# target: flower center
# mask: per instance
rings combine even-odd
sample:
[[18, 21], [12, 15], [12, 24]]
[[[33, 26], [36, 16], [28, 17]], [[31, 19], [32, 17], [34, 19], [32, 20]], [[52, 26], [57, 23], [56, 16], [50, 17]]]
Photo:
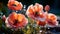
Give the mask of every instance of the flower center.
[[16, 6], [14, 3], [12, 6]]
[[35, 15], [35, 16], [39, 16], [37, 15], [39, 14], [36, 10]]
[[37, 15], [38, 15], [38, 12], [34, 13]]
[[18, 22], [18, 20], [14, 20], [14, 24], [15, 26]]

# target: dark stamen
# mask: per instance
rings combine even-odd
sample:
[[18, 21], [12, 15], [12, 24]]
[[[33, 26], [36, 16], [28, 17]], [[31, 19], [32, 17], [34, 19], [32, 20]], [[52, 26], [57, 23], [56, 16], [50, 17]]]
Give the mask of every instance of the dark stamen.
[[38, 14], [38, 12], [35, 12], [35, 16], [39, 15]]
[[35, 15], [38, 15], [38, 12], [35, 12]]
[[18, 23], [18, 20], [14, 20], [14, 25]]
[[13, 6], [16, 6], [14, 3]]

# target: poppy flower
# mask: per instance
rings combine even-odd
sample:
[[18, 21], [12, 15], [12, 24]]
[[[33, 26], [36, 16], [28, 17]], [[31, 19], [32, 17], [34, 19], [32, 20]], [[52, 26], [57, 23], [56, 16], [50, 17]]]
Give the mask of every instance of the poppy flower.
[[18, 14], [14, 12], [12, 12], [7, 18], [5, 22], [6, 22], [6, 26], [12, 28], [18, 28], [16, 29], [21, 28], [27, 25], [28, 21], [26, 17], [22, 14]]
[[49, 13], [48, 16], [48, 21], [47, 22], [49, 25], [56, 26], [58, 25], [57, 16], [53, 14]]
[[23, 5], [21, 4], [23, 3], [13, 0], [9, 0], [7, 6], [8, 4], [8, 8], [12, 10], [22, 10]]
[[[38, 19], [39, 16], [40, 18], [40, 13], [44, 12], [43, 11], [43, 6], [37, 3], [33, 6], [34, 5], [31, 5], [29, 6], [26, 13], [28, 17], [32, 18], [33, 20]], [[42, 16], [42, 15], [41, 14], [41, 16]]]
[[45, 6], [45, 11], [49, 11], [50, 10], [50, 6], [48, 5]]

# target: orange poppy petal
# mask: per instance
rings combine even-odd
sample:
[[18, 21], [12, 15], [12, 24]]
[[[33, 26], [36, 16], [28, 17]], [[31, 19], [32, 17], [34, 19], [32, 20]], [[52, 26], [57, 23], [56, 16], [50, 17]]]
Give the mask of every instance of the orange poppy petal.
[[48, 24], [47, 22], [48, 26], [52, 27], [53, 26], [57, 26], [58, 25], [58, 21], [53, 21], [55, 22], [49, 21], [48, 20]]
[[34, 7], [35, 9], [35, 11], [42, 11], [43, 10], [43, 6], [41, 4], [35, 3]]
[[22, 14], [18, 14], [17, 18], [18, 16], [17, 20], [21, 22], [23, 22], [21, 21], [25, 18], [24, 17]]
[[48, 14], [48, 19], [52, 20], [53, 21], [57, 21], [57, 17], [53, 14]]
[[45, 22], [37, 21], [37, 24], [42, 26], [46, 25], [46, 22], [44, 21]]
[[13, 12], [9, 15], [9, 20], [10, 18], [13, 22], [16, 18], [17, 20], [17, 13]]
[[33, 5], [30, 5], [27, 10], [27, 13], [32, 14], [34, 13]]

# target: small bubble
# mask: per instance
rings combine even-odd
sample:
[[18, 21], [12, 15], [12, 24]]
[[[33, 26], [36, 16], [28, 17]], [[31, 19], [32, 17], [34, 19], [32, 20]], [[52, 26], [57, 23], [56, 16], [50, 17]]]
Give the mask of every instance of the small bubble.
[[26, 8], [26, 5], [24, 5], [24, 8]]
[[42, 32], [42, 30], [39, 31]]

